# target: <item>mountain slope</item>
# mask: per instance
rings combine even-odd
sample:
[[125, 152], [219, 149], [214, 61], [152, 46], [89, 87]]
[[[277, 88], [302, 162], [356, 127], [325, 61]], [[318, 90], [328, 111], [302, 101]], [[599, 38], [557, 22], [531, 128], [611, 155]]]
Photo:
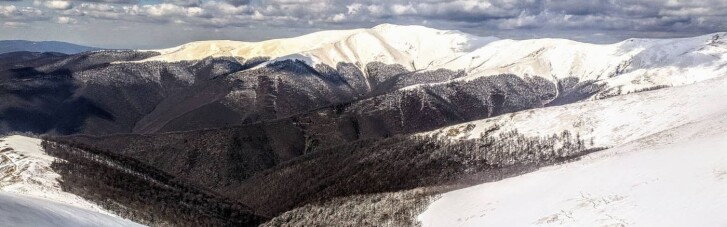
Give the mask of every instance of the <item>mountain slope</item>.
[[[351, 152], [351, 156], [359, 154], [346, 148], [334, 148], [335, 153], [307, 155], [305, 159], [294, 160], [252, 178], [252, 185], [267, 184], [274, 186], [264, 187], [267, 192], [285, 184], [279, 177], [289, 182], [293, 179], [301, 179], [310, 185], [310, 179], [320, 179], [324, 182], [333, 177], [346, 178], [345, 171], [350, 167], [365, 176], [388, 172], [371, 180], [359, 175], [352, 183], [340, 183], [336, 188], [324, 183], [321, 187], [338, 193], [351, 184], [368, 185], [350, 190], [359, 192], [354, 196], [342, 196], [314, 202], [287, 212], [271, 220], [268, 224], [274, 226], [283, 223], [299, 223], [310, 226], [319, 223], [346, 225], [352, 217], [359, 222], [374, 223], [403, 222], [408, 214], [435, 192], [427, 187], [434, 186], [456, 188], [484, 182], [495, 187], [497, 191], [475, 188], [452, 192], [450, 199], [435, 204], [419, 218], [428, 226], [471, 226], [508, 225], [509, 220], [517, 226], [534, 226], [539, 219], [562, 210], [573, 210], [572, 215], [580, 215], [576, 221], [557, 219], [550, 225], [565, 225], [620, 224], [602, 213], [601, 204], [594, 195], [598, 209], [577, 208], [568, 201], [561, 203], [545, 199], [558, 199], [561, 191], [579, 200], [578, 189], [601, 189], [600, 179], [608, 179], [614, 188], [632, 186], [619, 181], [622, 177], [635, 176], [628, 181], [638, 183], [644, 175], [666, 179], [671, 183], [686, 182], [704, 183], [694, 187], [690, 185], [677, 188], [658, 184], [640, 189], [645, 195], [652, 191], [669, 193], [666, 198], [680, 198], [682, 189], [690, 193], [703, 187], [712, 189], [695, 198], [707, 207], [721, 210], [725, 200], [722, 184], [710, 182], [713, 172], [710, 168], [718, 168], [717, 175], [725, 168], [723, 151], [727, 116], [727, 103], [720, 101], [727, 98], [727, 77], [723, 76], [694, 84], [566, 105], [522, 111], [444, 128], [418, 137], [426, 141], [430, 135], [448, 142], [452, 147], [432, 145], [411, 150], [403, 144], [387, 147], [374, 142], [365, 141], [363, 156], [356, 156], [351, 163], [336, 167], [333, 175], [304, 173], [310, 169], [325, 169], [326, 161], [339, 154], [343, 160], [350, 157], [340, 153]], [[411, 195], [410, 188], [372, 193], [373, 185], [382, 186], [400, 185], [411, 181], [419, 183], [418, 195]], [[721, 223], [719, 214], [696, 206], [689, 206], [690, 201], [680, 200], [673, 207], [688, 206], [691, 213], [708, 212], [709, 218], [705, 222]], [[550, 155], [575, 162], [537, 171]], [[630, 206], [644, 206], [652, 203], [647, 196], [626, 200]], [[648, 150], [645, 155], [632, 155], [607, 164], [590, 164], [606, 159]], [[577, 144], [586, 148], [573, 153], [563, 153], [551, 147], [569, 147]], [[480, 217], [486, 206], [501, 209], [502, 213]], [[585, 156], [576, 156], [596, 147], [615, 147]], [[392, 218], [377, 215], [382, 209], [404, 215]], [[687, 176], [681, 172], [701, 176], [698, 182], [670, 176]], [[566, 132], [579, 140], [550, 140]], [[537, 180], [520, 180], [519, 174], [536, 171], [523, 176], [538, 175]], [[307, 216], [310, 212], [327, 214], [327, 218], [318, 219]], [[688, 142], [673, 150], [666, 149], [674, 141]], [[376, 207], [377, 210], [366, 215], [360, 211], [366, 207]], [[399, 161], [394, 168], [385, 169], [386, 163]], [[480, 200], [472, 198], [491, 198], [501, 204]], [[513, 134], [526, 136], [510, 143]], [[656, 221], [669, 219], [655, 212]], [[267, 203], [283, 193], [273, 193]], [[690, 220], [688, 216], [680, 216], [676, 221]], [[526, 196], [537, 203], [517, 199]], [[508, 151], [498, 150], [498, 146], [511, 147]], [[380, 201], [382, 197], [394, 200], [389, 203]], [[557, 171], [557, 174], [540, 174], [544, 171]], [[692, 155], [691, 148], [704, 153]], [[437, 183], [423, 183], [434, 177]], [[290, 183], [289, 189], [304, 183]], [[247, 186], [245, 191], [255, 190], [255, 186]], [[306, 177], [295, 177], [296, 174], [311, 174]], [[541, 143], [530, 138], [539, 138], [547, 142]], [[383, 180], [400, 177], [391, 183]], [[509, 193], [511, 186], [516, 188], [516, 193]], [[700, 138], [708, 145], [699, 146]], [[519, 220], [524, 215], [532, 219]], [[511, 181], [522, 182], [514, 186]], [[395, 154], [385, 154], [389, 150]], [[607, 193], [603, 198], [610, 199]], [[331, 161], [336, 164], [343, 161]]]
[[53, 52], [67, 54], [75, 54], [88, 51], [97, 50], [100, 48], [83, 46], [70, 43], [54, 41], [37, 41], [15, 40], [0, 40], [0, 54], [4, 53], [25, 51], [30, 52]]
[[[333, 198], [317, 200], [284, 213], [267, 223], [271, 227], [285, 223], [344, 225], [351, 222], [379, 224], [384, 223], [406, 223], [410, 213], [423, 211], [429, 198], [436, 197], [438, 191], [467, 188], [447, 193], [418, 218], [427, 226], [554, 225], [579, 226], [596, 224], [657, 225], [671, 220], [669, 214], [680, 208], [692, 215], [680, 216], [673, 219], [677, 223], [725, 223], [718, 211], [725, 208], [724, 180], [717, 181], [723, 174], [725, 156], [724, 152], [727, 124], [727, 103], [721, 101], [727, 98], [727, 77], [724, 76], [695, 84], [566, 105], [522, 111], [440, 129], [414, 137], [428, 142], [426, 146], [411, 146], [410, 141], [388, 146], [379, 141], [362, 141], [359, 148], [339, 147], [317, 152], [286, 163], [253, 177], [243, 191], [261, 190], [268, 198], [259, 201], [266, 206], [286, 194], [280, 191], [292, 190], [297, 195], [305, 192], [300, 186], [319, 182], [323, 191], [307, 192], [311, 197], [326, 193], [340, 193]], [[309, 213], [324, 213], [326, 218], [309, 217]], [[553, 159], [560, 164], [553, 167], [542, 167], [551, 164]], [[397, 213], [394, 217], [379, 214], [379, 212]], [[376, 211], [361, 212], [369, 207], [376, 207]], [[396, 190], [380, 190], [384, 188], [397, 186]], [[597, 147], [613, 147], [598, 152]], [[633, 190], [629, 187], [647, 181]], [[400, 186], [414, 183], [414, 188]], [[570, 135], [570, 139], [563, 139], [563, 135]]]
[[633, 142], [587, 156], [576, 162], [546, 168], [524, 175], [446, 193], [418, 217], [423, 226], [566, 226], [602, 225], [628, 226], [633, 225], [640, 226], [725, 225], [727, 220], [720, 211], [727, 208], [727, 154], [724, 149], [727, 145], [727, 116], [721, 115], [714, 118], [688, 124], [637, 140]]
[[[214, 190], [243, 202], [258, 212], [269, 215], [280, 215], [267, 223], [272, 226], [286, 223], [344, 225], [353, 219], [375, 225], [379, 223], [407, 223], [408, 216], [421, 208], [434, 193], [489, 182], [500, 183], [502, 179], [533, 171], [542, 166], [573, 159], [593, 151], [600, 145], [615, 148], [579, 158], [584, 161], [610, 157], [613, 151], [636, 152], [649, 149], [659, 150], [661, 145], [652, 141], [677, 141], [709, 136], [724, 131], [727, 113], [727, 104], [721, 102], [727, 95], [727, 76], [694, 84], [560, 106], [521, 111], [430, 132], [442, 140], [419, 136], [411, 137], [400, 136], [379, 140], [371, 139], [317, 150], [261, 170], [253, 170], [249, 174], [228, 176], [205, 174], [195, 176], [188, 174], [233, 172], [230, 164], [215, 159], [238, 157], [249, 152], [248, 147], [267, 139], [238, 136], [234, 138], [224, 137], [235, 133], [232, 129], [189, 132], [158, 135], [113, 136], [101, 138], [76, 139], [76, 143], [92, 145], [128, 155], [194, 183], [208, 186], [210, 181], [224, 187], [210, 187]], [[722, 158], [711, 151], [708, 157], [699, 156], [697, 160], [679, 154], [670, 157], [658, 168], [680, 166], [675, 160], [693, 160], [698, 163], [705, 158]], [[365, 213], [360, 209], [373, 206], [384, 212], [401, 212], [402, 216], [391, 216], [375, 212]], [[629, 162], [657, 160], [660, 153], [650, 153]], [[582, 221], [590, 221], [596, 211], [586, 209]], [[722, 194], [710, 191], [704, 198], [719, 199]], [[218, 141], [232, 141], [236, 147], [222, 146]], [[624, 148], [624, 143], [631, 142], [645, 146]], [[242, 165], [256, 164], [254, 159], [248, 157]], [[255, 131], [247, 129], [252, 135], [277, 132]], [[316, 218], [311, 212], [328, 215], [326, 219]], [[643, 200], [625, 200], [638, 205]], [[623, 164], [612, 164], [626, 170]], [[613, 172], [600, 169], [596, 173]], [[587, 180], [589, 176], [573, 176]], [[478, 212], [468, 209], [460, 213]], [[166, 166], [155, 162], [175, 164]], [[710, 147], [721, 148], [722, 143]], [[533, 190], [533, 186], [529, 185], [525, 190]], [[446, 215], [437, 211], [432, 215]], [[630, 168], [640, 163], [625, 165]]]

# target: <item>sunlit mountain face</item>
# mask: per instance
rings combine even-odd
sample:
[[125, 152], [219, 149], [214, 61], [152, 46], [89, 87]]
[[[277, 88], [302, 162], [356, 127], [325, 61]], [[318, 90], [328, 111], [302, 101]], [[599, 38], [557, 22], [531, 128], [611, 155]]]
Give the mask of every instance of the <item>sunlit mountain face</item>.
[[727, 130], [727, 51], [726, 2], [528, 0], [524, 1], [319, 1], [243, 0], [219, 1], [51, 0], [0, 1], [0, 222], [12, 226], [587, 226], [727, 225], [721, 211], [726, 207]]

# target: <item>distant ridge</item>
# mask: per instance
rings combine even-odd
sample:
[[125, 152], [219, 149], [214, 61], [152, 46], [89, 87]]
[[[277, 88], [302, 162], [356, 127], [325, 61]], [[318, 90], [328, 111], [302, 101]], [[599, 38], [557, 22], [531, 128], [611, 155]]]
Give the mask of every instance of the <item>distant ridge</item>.
[[0, 40], [0, 54], [5, 53], [22, 51], [35, 52], [54, 52], [68, 54], [74, 54], [88, 51], [99, 50], [100, 48], [91, 47], [74, 44], [70, 43], [55, 41], [38, 41], [16, 40]]

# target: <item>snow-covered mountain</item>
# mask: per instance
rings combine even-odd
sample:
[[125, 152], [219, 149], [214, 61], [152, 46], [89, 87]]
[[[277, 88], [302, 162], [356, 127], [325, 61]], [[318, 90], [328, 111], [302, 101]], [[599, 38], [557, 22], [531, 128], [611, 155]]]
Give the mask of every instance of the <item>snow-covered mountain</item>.
[[512, 74], [524, 77], [531, 76], [541, 76], [554, 82], [573, 76], [581, 81], [594, 80], [608, 85], [609, 89], [602, 96], [618, 95], [659, 86], [674, 86], [692, 83], [727, 73], [727, 33], [718, 33], [691, 38], [671, 39], [631, 39], [612, 44], [591, 44], [562, 39], [511, 40], [492, 37], [480, 37], [457, 31], [439, 30], [418, 26], [404, 26], [384, 24], [368, 29], [361, 29], [319, 32], [292, 38], [259, 42], [207, 41], [191, 43], [170, 49], [156, 50], [162, 54], [142, 61], [165, 61], [198, 60], [208, 57], [240, 57], [246, 59], [257, 57], [268, 57], [272, 62], [289, 59], [301, 60], [312, 66], [324, 64], [334, 67], [339, 63], [352, 63], [361, 67], [364, 72], [368, 63], [376, 62], [401, 65], [409, 70], [434, 70], [438, 69], [463, 70], [469, 73], [467, 77], [457, 79], [463, 80], [500, 74]]
[[53, 41], [37, 41], [15, 40], [0, 40], [0, 54], [5, 53], [22, 51], [33, 52], [53, 52], [67, 54], [75, 54], [88, 51], [98, 50], [98, 48], [83, 46], [75, 44], [63, 42]]

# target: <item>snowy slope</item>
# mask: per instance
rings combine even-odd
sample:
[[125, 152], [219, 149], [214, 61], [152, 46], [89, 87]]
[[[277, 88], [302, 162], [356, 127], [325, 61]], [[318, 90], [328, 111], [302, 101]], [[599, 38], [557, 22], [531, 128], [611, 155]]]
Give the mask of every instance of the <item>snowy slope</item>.
[[465, 80], [483, 76], [507, 73], [522, 76], [539, 76], [554, 81], [573, 76], [581, 81], [592, 80], [607, 84], [609, 89], [600, 96], [618, 95], [657, 86], [675, 86], [688, 84], [727, 74], [727, 33], [719, 33], [691, 38], [669, 39], [630, 39], [618, 43], [605, 45], [584, 43], [562, 39], [505, 40], [492, 37], [480, 37], [457, 31], [440, 30], [418, 26], [404, 26], [384, 24], [370, 29], [339, 30], [318, 32], [298, 37], [257, 42], [215, 41], [196, 42], [173, 48], [157, 51], [163, 54], [143, 61], [170, 61], [197, 60], [207, 57], [233, 56], [248, 59], [254, 57], [269, 57], [274, 61], [293, 59], [305, 61], [310, 65], [326, 64], [335, 68], [338, 63], [353, 63], [365, 69], [367, 63], [378, 62], [390, 64], [399, 64], [410, 70], [431, 70], [443, 68], [454, 70], [465, 70], [469, 76], [457, 80]]
[[[57, 203], [94, 213], [119, 219], [119, 218], [107, 212], [101, 207], [82, 198], [76, 195], [63, 191], [58, 182], [60, 176], [52, 170], [50, 165], [56, 158], [46, 155], [40, 146], [41, 139], [20, 136], [11, 136], [0, 138], [0, 193], [5, 193], [6, 200], [0, 202], [25, 201], [24, 199], [8, 200], [8, 196], [19, 196], [57, 202]], [[0, 207], [7, 207], [7, 204], [0, 204]], [[31, 206], [26, 209], [32, 209]]]
[[[497, 132], [505, 132], [515, 129], [520, 133], [529, 136], [544, 136], [559, 133], [566, 129], [575, 134], [580, 134], [585, 141], [593, 141], [592, 147], [612, 147], [632, 141], [691, 122], [697, 122], [717, 116], [727, 115], [727, 97], [727, 75], [689, 85], [619, 96], [606, 99], [577, 103], [568, 105], [528, 110], [452, 126], [425, 133], [422, 135], [436, 135], [452, 139], [469, 139], [479, 137], [481, 133], [498, 124], [500, 128]], [[466, 130], [470, 124], [474, 126]], [[450, 133], [455, 131], [460, 133]]]
[[86, 226], [90, 227], [95, 226], [143, 226], [127, 220], [103, 214], [93, 211], [53, 201], [39, 199], [22, 196], [16, 194], [0, 193], [0, 225], [5, 226], [22, 226], [45, 227], [70, 226]]
[[727, 217], [723, 214], [727, 207], [727, 114], [685, 125], [617, 147], [589, 155], [578, 161], [562, 165], [545, 168], [532, 173], [495, 182], [487, 183], [447, 193], [433, 203], [418, 218], [424, 226], [727, 226]]

